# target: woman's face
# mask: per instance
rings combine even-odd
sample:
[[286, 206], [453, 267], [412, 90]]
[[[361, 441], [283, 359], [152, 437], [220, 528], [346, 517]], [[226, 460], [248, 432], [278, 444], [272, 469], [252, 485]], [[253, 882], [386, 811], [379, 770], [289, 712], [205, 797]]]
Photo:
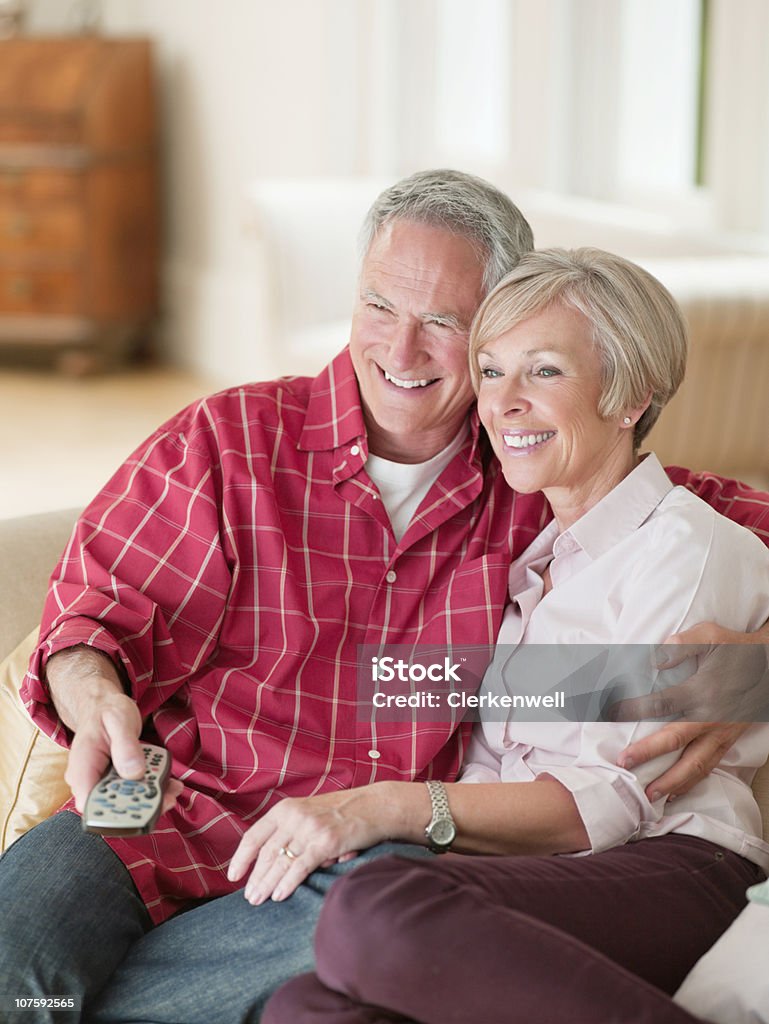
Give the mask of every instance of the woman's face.
[[483, 346], [477, 356], [480, 375], [478, 410], [510, 487], [523, 493], [545, 490], [557, 517], [574, 521], [616, 485], [633, 467], [632, 427], [622, 423], [622, 416], [605, 419], [597, 413], [601, 392], [601, 363], [588, 320], [574, 308], [554, 303]]

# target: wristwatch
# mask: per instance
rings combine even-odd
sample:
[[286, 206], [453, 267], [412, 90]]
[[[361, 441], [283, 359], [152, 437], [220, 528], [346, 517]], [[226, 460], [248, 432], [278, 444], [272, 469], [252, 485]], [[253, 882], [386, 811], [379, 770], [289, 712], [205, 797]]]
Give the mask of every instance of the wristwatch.
[[432, 818], [425, 831], [430, 850], [437, 854], [448, 852], [457, 834], [456, 826], [451, 813], [445, 787], [441, 781], [430, 780], [426, 782], [430, 796], [432, 808]]

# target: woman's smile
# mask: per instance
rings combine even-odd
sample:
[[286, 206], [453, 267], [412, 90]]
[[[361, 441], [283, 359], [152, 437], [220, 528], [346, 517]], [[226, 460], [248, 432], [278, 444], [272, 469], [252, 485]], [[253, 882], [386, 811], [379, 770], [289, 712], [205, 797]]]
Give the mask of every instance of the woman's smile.
[[555, 437], [557, 432], [553, 430], [524, 430], [520, 431], [510, 430], [503, 430], [500, 435], [506, 450], [506, 454], [517, 455], [527, 455], [532, 454], [553, 438]]
[[581, 312], [566, 304], [555, 301], [482, 346], [477, 355], [480, 379], [478, 410], [510, 487], [522, 493], [544, 491], [563, 529], [611, 490], [635, 465], [632, 434], [616, 417], [605, 417], [598, 411], [603, 391], [603, 363], [588, 320]]

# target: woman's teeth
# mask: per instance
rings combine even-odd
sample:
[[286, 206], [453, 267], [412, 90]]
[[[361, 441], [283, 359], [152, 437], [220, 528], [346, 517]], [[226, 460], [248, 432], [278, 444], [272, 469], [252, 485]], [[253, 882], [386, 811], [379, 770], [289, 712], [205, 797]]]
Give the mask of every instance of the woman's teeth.
[[503, 439], [505, 446], [519, 449], [528, 448], [547, 440], [555, 435], [555, 431], [545, 431], [545, 432], [534, 434], [515, 434], [517, 435], [504, 434]]
[[390, 375], [387, 371], [383, 371], [386, 380], [399, 387], [408, 389], [420, 387], [425, 387], [432, 383], [436, 379], [422, 379], [412, 380], [400, 379]]

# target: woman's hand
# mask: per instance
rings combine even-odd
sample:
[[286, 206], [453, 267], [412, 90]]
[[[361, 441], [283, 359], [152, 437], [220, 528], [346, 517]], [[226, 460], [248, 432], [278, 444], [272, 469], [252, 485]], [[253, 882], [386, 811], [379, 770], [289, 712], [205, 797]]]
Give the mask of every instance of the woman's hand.
[[357, 852], [401, 833], [404, 804], [397, 804], [394, 795], [394, 787], [398, 788], [401, 801], [413, 794], [429, 804], [425, 787], [394, 783], [378, 783], [355, 789], [303, 798], [287, 798], [272, 807], [242, 838], [230, 864], [228, 875], [230, 882], [242, 879], [253, 864], [245, 889], [245, 898], [255, 906], [271, 898], [277, 902], [286, 898], [317, 868], [354, 857]]

